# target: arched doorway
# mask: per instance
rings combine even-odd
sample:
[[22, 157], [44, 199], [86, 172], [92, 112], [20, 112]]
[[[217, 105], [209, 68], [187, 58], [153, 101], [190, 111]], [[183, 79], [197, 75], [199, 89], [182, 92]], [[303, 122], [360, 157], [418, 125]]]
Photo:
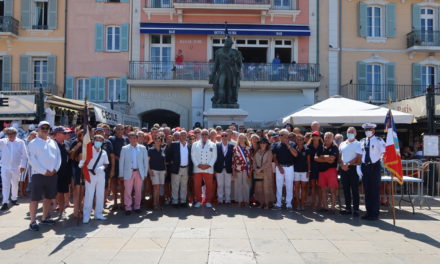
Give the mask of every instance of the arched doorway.
[[155, 109], [153, 110], [147, 111], [141, 114], [140, 115], [142, 122], [142, 126], [146, 126], [150, 128], [156, 123], [160, 124], [165, 123], [170, 127], [175, 127], [180, 126], [180, 115], [172, 111], [164, 109]]

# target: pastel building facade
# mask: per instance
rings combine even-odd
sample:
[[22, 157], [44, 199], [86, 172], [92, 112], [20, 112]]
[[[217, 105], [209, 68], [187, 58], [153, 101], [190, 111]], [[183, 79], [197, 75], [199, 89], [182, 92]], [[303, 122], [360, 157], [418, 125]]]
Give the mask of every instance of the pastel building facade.
[[322, 4], [320, 10], [321, 54], [320, 59], [322, 82], [319, 98], [323, 98], [337, 94], [358, 100], [379, 104], [386, 103], [390, 99], [397, 101], [424, 94], [428, 86], [437, 86], [440, 81], [440, 1], [428, 0], [368, 0], [358, 1], [330, 0]]
[[84, 100], [87, 96], [87, 100], [108, 106], [112, 101], [116, 109], [125, 112], [127, 107], [127, 83], [130, 43], [130, 0], [116, 0], [112, 1], [102, 0], [69, 0], [67, 22], [67, 38], [66, 55], [67, 63], [66, 72], [65, 95], [68, 98]]
[[23, 91], [36, 90], [41, 88], [54, 94], [63, 95], [64, 79], [64, 73], [65, 17], [65, 0], [0, 0], [0, 91]]
[[305, 106], [313, 105], [315, 98], [315, 92], [319, 86], [319, 67], [317, 59], [317, 0], [311, 0], [165, 0], [132, 0], [131, 49], [128, 78], [128, 102], [130, 106], [129, 113], [139, 117], [143, 125], [150, 126], [154, 123], [166, 122], [172, 126], [192, 127], [195, 122], [205, 123], [203, 113], [211, 108], [212, 87], [208, 83], [215, 51], [223, 46], [226, 20], [228, 31], [234, 42], [234, 47], [241, 51], [243, 58], [243, 64], [238, 102], [241, 108], [250, 114], [244, 122], [253, 127], [271, 126], [277, 124], [281, 118]]

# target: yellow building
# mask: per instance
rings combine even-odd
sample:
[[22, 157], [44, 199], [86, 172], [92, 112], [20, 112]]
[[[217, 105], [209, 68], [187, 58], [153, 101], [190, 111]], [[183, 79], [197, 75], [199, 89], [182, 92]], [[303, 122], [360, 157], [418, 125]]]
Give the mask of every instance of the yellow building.
[[321, 99], [337, 94], [350, 98], [373, 103], [385, 103], [390, 98], [394, 100], [399, 100], [423, 94], [430, 85], [437, 85], [440, 81], [440, 22], [440, 1], [428, 0], [365, 0], [361, 1], [351, 0], [329, 0], [320, 2], [320, 62], [322, 77], [321, 89], [318, 94]]
[[65, 24], [65, 0], [0, 0], [0, 90], [4, 91], [17, 90], [32, 90], [42, 87], [46, 90], [58, 95], [63, 95], [64, 80]]

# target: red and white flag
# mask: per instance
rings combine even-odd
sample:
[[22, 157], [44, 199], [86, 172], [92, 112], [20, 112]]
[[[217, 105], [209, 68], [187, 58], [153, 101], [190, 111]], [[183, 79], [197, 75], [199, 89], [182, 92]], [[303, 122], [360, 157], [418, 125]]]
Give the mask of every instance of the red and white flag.
[[85, 105], [83, 115], [83, 127], [84, 135], [83, 133], [82, 152], [82, 160], [84, 160], [84, 164], [82, 168], [83, 175], [85, 180], [90, 183], [91, 180], [88, 168], [88, 165], [92, 158], [93, 152], [92, 148], [93, 146], [92, 144], [90, 130], [88, 124], [88, 120], [89, 116], [88, 111], [87, 101], [85, 101]]

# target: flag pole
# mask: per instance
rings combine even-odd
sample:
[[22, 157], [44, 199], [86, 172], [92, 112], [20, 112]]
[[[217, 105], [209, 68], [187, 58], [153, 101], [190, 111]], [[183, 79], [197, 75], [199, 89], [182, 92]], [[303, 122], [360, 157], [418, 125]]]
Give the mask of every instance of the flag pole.
[[[393, 225], [396, 226], [396, 219], [395, 204], [394, 191], [395, 193], [394, 182], [394, 172], [391, 172], [391, 197], [392, 209]], [[391, 105], [392, 101], [391, 96], [389, 96], [388, 105], [389, 111], [391, 111]], [[391, 114], [390, 116], [392, 116]]]
[[[84, 177], [81, 168], [80, 173], [80, 188], [78, 196], [78, 207], [79, 209], [77, 221], [77, 225], [80, 225], [82, 217], [83, 217], [83, 209], [81, 205], [82, 205], [82, 200], [84, 189], [84, 185], [82, 184]], [[87, 111], [87, 96], [85, 96], [84, 99], [84, 111]], [[84, 117], [87, 115], [83, 114], [83, 118]], [[85, 129], [83, 126], [83, 131], [85, 131]], [[83, 156], [86, 153], [82, 153]], [[83, 119], [83, 123], [84, 125], [84, 121]], [[84, 138], [83, 141], [84, 143]]]

